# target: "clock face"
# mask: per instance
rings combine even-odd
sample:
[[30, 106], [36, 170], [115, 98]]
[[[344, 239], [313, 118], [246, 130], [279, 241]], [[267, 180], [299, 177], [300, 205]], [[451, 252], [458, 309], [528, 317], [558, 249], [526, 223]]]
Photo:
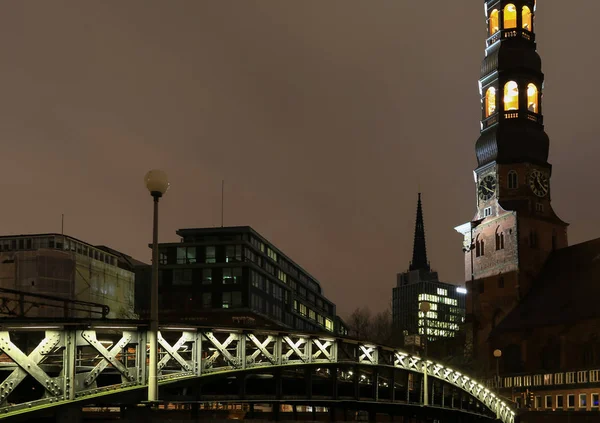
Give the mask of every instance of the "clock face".
[[495, 195], [496, 187], [496, 180], [494, 175], [488, 175], [481, 179], [478, 188], [478, 194], [480, 199], [485, 201], [490, 199]]
[[534, 194], [540, 197], [543, 197], [547, 195], [549, 191], [549, 180], [547, 175], [539, 170], [535, 169], [529, 174], [528, 181], [530, 187]]

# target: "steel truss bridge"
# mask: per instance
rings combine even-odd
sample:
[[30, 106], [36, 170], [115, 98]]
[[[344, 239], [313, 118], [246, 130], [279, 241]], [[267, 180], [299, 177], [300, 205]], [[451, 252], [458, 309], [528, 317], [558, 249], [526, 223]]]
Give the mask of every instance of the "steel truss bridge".
[[[442, 421], [473, 421], [497, 419], [505, 423], [516, 423], [515, 413], [492, 392], [476, 381], [441, 364], [395, 349], [322, 334], [182, 326], [160, 327], [158, 376], [160, 401], [193, 403], [215, 401], [301, 404], [330, 407], [340, 404], [351, 404], [359, 410], [361, 405], [375, 404], [378, 410], [395, 410], [396, 415], [403, 415], [403, 410], [416, 410], [429, 416], [459, 416]], [[91, 405], [119, 405], [141, 403], [146, 397], [148, 367], [147, 322], [127, 321], [67, 322], [6, 319], [0, 325], [0, 418], [76, 408]]]

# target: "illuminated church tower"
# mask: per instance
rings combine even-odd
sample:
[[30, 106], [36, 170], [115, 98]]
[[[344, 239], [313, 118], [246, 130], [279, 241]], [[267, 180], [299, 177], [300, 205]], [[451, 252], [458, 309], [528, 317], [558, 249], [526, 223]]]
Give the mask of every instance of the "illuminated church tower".
[[528, 292], [552, 250], [567, 246], [567, 224], [558, 218], [551, 206], [551, 186], [550, 181], [552, 166], [548, 163], [549, 139], [544, 130], [542, 97], [544, 77], [540, 57], [536, 51], [534, 14], [536, 5], [534, 0], [486, 0], [487, 36], [485, 56], [481, 68], [480, 88], [482, 109], [481, 134], [475, 145], [478, 166], [474, 172], [477, 211], [471, 222], [455, 228], [464, 235], [465, 269], [468, 290], [467, 305], [467, 316], [475, 357], [486, 362], [493, 356], [486, 341], [493, 327], [507, 315]]

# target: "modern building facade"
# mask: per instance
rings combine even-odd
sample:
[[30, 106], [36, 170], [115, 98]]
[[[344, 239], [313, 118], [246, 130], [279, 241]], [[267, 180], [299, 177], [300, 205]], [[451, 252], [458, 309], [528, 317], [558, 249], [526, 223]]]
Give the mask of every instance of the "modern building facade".
[[[544, 129], [542, 95], [544, 77], [536, 47], [534, 14], [537, 6], [534, 0], [486, 0], [487, 48], [481, 71], [481, 133], [475, 147], [478, 164], [476, 170], [476, 212], [471, 221], [456, 228], [462, 234], [468, 296], [467, 301], [468, 351], [480, 366], [480, 372], [488, 376], [493, 386], [522, 406], [552, 412], [599, 411], [600, 374], [600, 238], [568, 247], [567, 226], [552, 209], [550, 180], [552, 167], [548, 161], [549, 138]], [[558, 415], [561, 422], [567, 420], [567, 415]]]
[[[0, 236], [0, 288], [51, 297], [57, 297], [76, 301], [102, 304], [110, 307], [109, 318], [135, 318], [134, 307], [134, 265], [140, 263], [128, 256], [104, 246], [95, 246], [69, 236], [50, 233], [44, 234], [9, 236]], [[65, 311], [62, 303], [41, 298], [35, 306], [36, 301], [31, 301], [27, 308], [26, 317], [65, 317]], [[91, 308], [80, 304], [69, 309], [66, 317], [98, 317]], [[15, 295], [3, 293], [3, 298], [14, 300]]]
[[[251, 228], [247, 227], [235, 227], [192, 229], [181, 229], [176, 232], [182, 239], [177, 243], [163, 243], [159, 245], [159, 320], [164, 321], [184, 321], [199, 324], [246, 325], [296, 329], [307, 331], [323, 331], [339, 334], [347, 333], [342, 321], [336, 317], [336, 306], [324, 296], [319, 282], [266, 239]], [[140, 268], [138, 273], [136, 306], [142, 316], [148, 315], [150, 268]]]
[[[461, 287], [439, 281], [437, 272], [433, 272], [427, 259], [424, 223], [421, 199], [421, 194], [419, 193], [414, 237], [413, 256], [408, 271], [397, 275], [397, 286], [393, 288], [392, 311], [395, 330], [401, 332], [405, 335], [423, 334], [427, 333], [427, 340], [432, 341], [442, 338], [450, 338], [455, 336], [464, 320], [466, 290]], [[425, 314], [421, 309], [421, 305], [426, 302], [429, 304], [429, 311]]]

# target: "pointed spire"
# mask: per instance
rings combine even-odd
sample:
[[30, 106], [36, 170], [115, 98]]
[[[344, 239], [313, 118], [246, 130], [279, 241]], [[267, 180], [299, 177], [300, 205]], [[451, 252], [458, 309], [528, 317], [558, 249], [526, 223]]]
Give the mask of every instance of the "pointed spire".
[[418, 193], [418, 199], [416, 220], [414, 238], [413, 257], [409, 269], [410, 271], [417, 270], [425, 270], [430, 271], [430, 267], [427, 259], [424, 224], [421, 200], [421, 193]]

